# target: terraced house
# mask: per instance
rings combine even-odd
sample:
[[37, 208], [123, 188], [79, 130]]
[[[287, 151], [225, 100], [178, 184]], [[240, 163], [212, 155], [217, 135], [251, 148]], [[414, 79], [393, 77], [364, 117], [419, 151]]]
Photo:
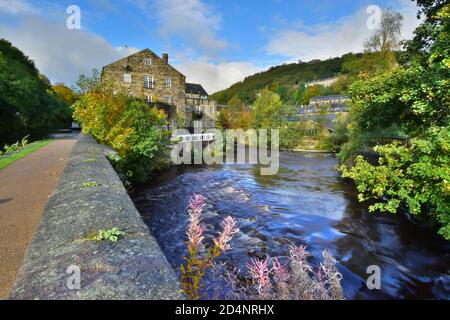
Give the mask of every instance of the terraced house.
[[[198, 126], [202, 125], [203, 128], [214, 127], [215, 123], [216, 113], [215, 102], [210, 101], [209, 96], [200, 84], [186, 84], [185, 76], [169, 64], [169, 57], [166, 52], [160, 57], [148, 48], [141, 51], [116, 61], [103, 67], [102, 74], [102, 82], [112, 82], [115, 91], [121, 91], [126, 93], [135, 98], [145, 99], [149, 104], [156, 105], [164, 109], [168, 115], [169, 119], [169, 126], [171, 129], [178, 126], [189, 127]], [[196, 107], [192, 102], [192, 96], [198, 96], [191, 88], [201, 88], [201, 92]], [[198, 112], [200, 107], [204, 111]], [[179, 121], [181, 117], [184, 121]]]

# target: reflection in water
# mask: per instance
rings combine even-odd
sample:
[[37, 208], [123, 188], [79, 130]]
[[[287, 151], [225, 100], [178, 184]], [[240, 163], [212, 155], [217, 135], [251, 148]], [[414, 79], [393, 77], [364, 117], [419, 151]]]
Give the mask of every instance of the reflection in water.
[[[431, 298], [450, 299], [450, 245], [430, 231], [413, 224], [402, 215], [382, 214], [369, 214], [365, 206], [358, 204], [355, 187], [341, 182], [337, 173], [333, 168], [338, 164], [332, 154], [282, 153], [279, 173], [274, 176], [261, 176], [257, 165], [196, 166], [174, 168], [162, 174], [154, 181], [138, 189], [133, 195], [135, 203], [168, 259], [176, 269], [181, 263], [185, 252], [187, 205], [189, 196], [196, 191], [206, 197], [209, 203], [205, 213], [206, 233], [211, 237], [216, 234], [221, 218], [233, 214], [241, 231], [232, 241], [233, 250], [225, 255], [225, 259], [230, 259], [243, 270], [249, 256], [262, 257], [267, 254], [283, 258], [287, 253], [288, 243], [305, 244], [314, 255], [313, 265], [321, 261], [321, 250], [329, 248], [338, 261], [338, 266], [344, 277], [342, 284], [346, 297], [350, 299], [409, 298]], [[365, 285], [366, 269], [370, 265], [380, 265], [382, 276], [382, 290], [368, 290]]]

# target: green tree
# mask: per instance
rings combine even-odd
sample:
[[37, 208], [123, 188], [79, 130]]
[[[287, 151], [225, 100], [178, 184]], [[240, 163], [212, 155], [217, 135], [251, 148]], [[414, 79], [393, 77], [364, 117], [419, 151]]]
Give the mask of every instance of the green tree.
[[278, 94], [273, 92], [266, 88], [267, 89], [262, 90], [260, 94], [255, 101], [253, 105], [253, 126], [256, 128], [264, 128], [268, 129], [275, 128], [281, 128], [286, 121], [287, 109], [284, 107]]
[[[406, 146], [395, 144], [375, 147], [380, 156], [379, 164], [375, 167], [361, 157], [356, 158], [356, 163], [352, 168], [342, 167], [343, 175], [354, 180], [360, 193], [360, 201], [371, 199], [376, 202], [370, 207], [372, 211], [378, 210], [392, 212], [396, 212], [401, 204], [405, 204], [413, 215], [422, 216], [440, 225], [439, 233], [450, 241], [450, 171], [448, 167], [450, 160], [450, 61], [449, 53], [450, 47], [450, 4], [439, 1], [417, 1], [426, 17], [424, 23], [417, 28], [414, 39], [407, 43], [407, 56], [411, 58], [407, 65], [373, 78], [356, 82], [351, 89], [355, 108], [352, 116], [356, 118], [350, 131], [361, 132], [378, 127], [385, 128], [397, 124], [412, 138], [410, 144]], [[387, 202], [381, 201], [382, 197], [388, 197]]]
[[66, 102], [59, 97], [53, 90], [48, 79], [39, 73], [33, 62], [18, 49], [5, 39], [0, 39], [0, 144], [11, 143], [19, 140], [26, 135], [30, 135], [31, 140], [39, 139], [56, 129], [70, 126], [71, 112], [69, 107]]

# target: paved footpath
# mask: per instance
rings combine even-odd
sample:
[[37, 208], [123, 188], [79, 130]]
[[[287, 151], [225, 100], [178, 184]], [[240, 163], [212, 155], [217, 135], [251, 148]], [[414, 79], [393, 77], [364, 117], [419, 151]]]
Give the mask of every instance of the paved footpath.
[[25, 252], [38, 225], [47, 202], [57, 184], [71, 150], [76, 143], [76, 139], [63, 139], [54, 141], [34, 152], [0, 170], [0, 300], [8, 297], [9, 292], [14, 284], [17, 273], [21, 265]]

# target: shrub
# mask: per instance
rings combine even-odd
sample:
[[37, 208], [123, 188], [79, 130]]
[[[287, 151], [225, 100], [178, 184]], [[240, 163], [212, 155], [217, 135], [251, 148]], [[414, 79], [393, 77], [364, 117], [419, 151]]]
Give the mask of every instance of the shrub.
[[113, 94], [111, 87], [106, 84], [98, 83], [82, 78], [89, 82], [89, 86], [85, 88], [78, 101], [73, 105], [74, 111], [74, 118], [81, 124], [83, 132], [92, 134], [95, 139], [102, 143], [110, 145], [117, 151], [119, 160], [114, 163], [117, 170], [125, 174], [126, 178], [133, 182], [143, 182], [155, 171], [167, 165], [170, 140], [169, 132], [163, 129], [167, 125], [165, 112], [151, 106], [143, 101], [135, 100], [122, 93]]
[[430, 129], [425, 137], [411, 139], [411, 146], [403, 146], [396, 143], [384, 146], [378, 146], [374, 149], [381, 155], [377, 166], [369, 164], [362, 156], [357, 157], [355, 166], [348, 168], [344, 164], [341, 168], [343, 176], [351, 178], [355, 181], [359, 194], [359, 201], [372, 200], [376, 202], [369, 207], [369, 211], [384, 211], [395, 213], [401, 204], [405, 204], [411, 214], [427, 216], [440, 225], [439, 233], [448, 240], [450, 240], [450, 172], [449, 168], [450, 158], [450, 127], [436, 127]]

